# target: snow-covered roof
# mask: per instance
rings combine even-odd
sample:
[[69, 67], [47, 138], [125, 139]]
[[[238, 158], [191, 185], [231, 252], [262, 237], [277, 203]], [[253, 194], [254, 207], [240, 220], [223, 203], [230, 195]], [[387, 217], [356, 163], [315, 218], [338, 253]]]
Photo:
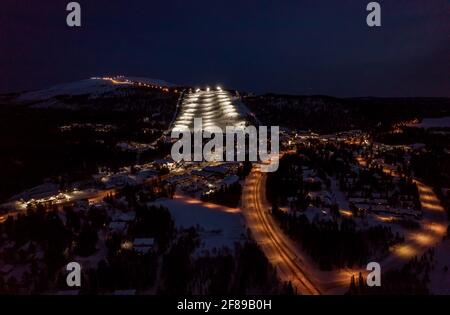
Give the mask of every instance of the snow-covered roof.
[[228, 170], [228, 168], [227, 167], [223, 165], [218, 165], [220, 166], [207, 166], [203, 168], [204, 171], [214, 173], [225, 174]]
[[135, 238], [133, 242], [133, 246], [135, 247], [146, 246], [153, 246], [154, 244], [154, 238]]
[[129, 222], [134, 221], [136, 217], [136, 213], [134, 211], [131, 211], [127, 212], [116, 212], [112, 217], [113, 221], [122, 222]]
[[127, 227], [127, 223], [125, 222], [111, 222], [109, 225], [109, 227], [110, 231], [117, 232], [123, 232], [125, 231]]
[[239, 181], [239, 177], [236, 175], [230, 175], [226, 177], [225, 177], [223, 181], [222, 180], [222, 184], [227, 185], [231, 185]]
[[40, 199], [52, 196], [57, 194], [59, 190], [59, 188], [57, 184], [51, 183], [44, 183], [46, 184], [39, 185], [25, 191], [12, 197], [11, 200], [15, 200], [22, 199], [27, 200], [25, 201], [32, 199]]

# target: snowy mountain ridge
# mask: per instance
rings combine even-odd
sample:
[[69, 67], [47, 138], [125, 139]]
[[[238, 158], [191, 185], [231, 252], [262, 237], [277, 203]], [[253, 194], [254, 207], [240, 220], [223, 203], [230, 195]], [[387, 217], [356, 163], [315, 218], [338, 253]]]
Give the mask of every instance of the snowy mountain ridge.
[[18, 96], [18, 101], [43, 101], [62, 95], [70, 95], [72, 96], [90, 94], [90, 98], [95, 98], [100, 97], [107, 93], [113, 92], [120, 88], [130, 85], [139, 85], [161, 87], [173, 87], [177, 85], [167, 82], [163, 80], [139, 77], [113, 76], [115, 77], [93, 77], [88, 79], [56, 85], [49, 88], [40, 90], [25, 92]]

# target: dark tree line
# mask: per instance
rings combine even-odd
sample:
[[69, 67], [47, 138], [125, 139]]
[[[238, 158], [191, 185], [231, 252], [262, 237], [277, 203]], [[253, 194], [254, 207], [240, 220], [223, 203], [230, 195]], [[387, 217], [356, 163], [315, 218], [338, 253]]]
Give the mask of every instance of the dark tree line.
[[200, 198], [204, 201], [210, 202], [223, 205], [234, 208], [237, 207], [240, 201], [242, 190], [242, 188], [239, 181], [228, 186], [222, 186], [218, 189], [208, 194], [203, 194]]
[[366, 264], [369, 259], [376, 255], [381, 256], [389, 252], [389, 247], [401, 241], [401, 237], [393, 234], [390, 228], [381, 226], [376, 226], [363, 230], [357, 229], [356, 225], [352, 219], [343, 218], [340, 222], [328, 220], [327, 221], [313, 220], [311, 223], [305, 215], [293, 216], [285, 213], [273, 207], [272, 213], [285, 231], [294, 239], [300, 243], [302, 247], [318, 264], [321, 269], [326, 270], [330, 270], [336, 267], [345, 267], [362, 266]]
[[[425, 295], [430, 293], [428, 288], [429, 280], [430, 282], [429, 274], [433, 267], [434, 249], [430, 249], [418, 259], [416, 256], [399, 269], [388, 271], [382, 274], [381, 282], [381, 286], [377, 287], [378, 286], [369, 287], [366, 283], [364, 277], [360, 274], [357, 280], [354, 276], [352, 276], [349, 288], [347, 294], [352, 295]], [[447, 266], [445, 272], [449, 271]]]

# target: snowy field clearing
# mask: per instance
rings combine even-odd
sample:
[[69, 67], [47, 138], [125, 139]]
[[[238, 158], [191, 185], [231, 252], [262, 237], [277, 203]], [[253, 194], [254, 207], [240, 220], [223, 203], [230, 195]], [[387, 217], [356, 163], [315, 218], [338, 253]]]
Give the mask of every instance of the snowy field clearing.
[[199, 227], [202, 245], [200, 247], [199, 251], [217, 249], [224, 247], [234, 248], [234, 243], [239, 242], [245, 239], [246, 231], [242, 214], [238, 211], [228, 211], [229, 208], [203, 203], [199, 201], [195, 202], [195, 199], [179, 199], [160, 199], [152, 203], [154, 205], [161, 205], [169, 209], [177, 227], [189, 228], [190, 227]]
[[450, 116], [445, 116], [447, 117], [435, 118], [424, 118], [420, 123], [411, 125], [409, 126], [428, 129], [429, 128], [450, 128]]

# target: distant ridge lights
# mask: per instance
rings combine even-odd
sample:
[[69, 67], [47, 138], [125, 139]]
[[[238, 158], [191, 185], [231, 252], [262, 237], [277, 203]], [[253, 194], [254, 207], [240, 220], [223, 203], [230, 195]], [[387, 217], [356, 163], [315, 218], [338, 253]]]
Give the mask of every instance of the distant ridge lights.
[[[209, 86], [206, 86], [204, 89], [196, 87], [194, 91], [196, 92], [194, 93], [198, 93], [202, 91], [207, 92], [211, 92], [215, 91]], [[216, 94], [217, 96], [222, 95], [224, 95], [226, 93], [220, 85], [217, 85], [215, 88]], [[190, 88], [189, 91], [192, 91], [192, 88]]]

